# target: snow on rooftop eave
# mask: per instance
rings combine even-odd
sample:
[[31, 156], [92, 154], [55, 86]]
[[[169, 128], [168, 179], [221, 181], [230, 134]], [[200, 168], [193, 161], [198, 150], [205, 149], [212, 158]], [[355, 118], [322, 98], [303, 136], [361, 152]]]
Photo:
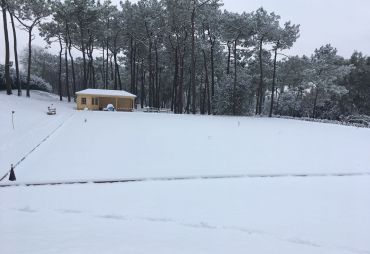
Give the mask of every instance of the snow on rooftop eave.
[[81, 95], [89, 95], [108, 96], [114, 96], [125, 97], [136, 98], [137, 96], [126, 91], [122, 90], [112, 90], [98, 89], [94, 89], [88, 88], [90, 89], [87, 89], [76, 92], [76, 94]]

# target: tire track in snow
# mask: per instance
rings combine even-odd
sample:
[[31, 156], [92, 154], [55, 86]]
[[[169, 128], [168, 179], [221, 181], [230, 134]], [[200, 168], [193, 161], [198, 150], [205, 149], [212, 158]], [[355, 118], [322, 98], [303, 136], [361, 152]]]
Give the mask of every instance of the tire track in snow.
[[[294, 237], [282, 236], [278, 234], [261, 230], [237, 226], [233, 226], [212, 224], [203, 221], [197, 222], [185, 222], [171, 218], [161, 217], [143, 217], [109, 213], [107, 214], [97, 214], [80, 210], [60, 209], [53, 209], [54, 212], [61, 214], [66, 214], [74, 216], [82, 215], [86, 215], [97, 219], [121, 221], [141, 221], [149, 223], [167, 223], [184, 227], [192, 228], [200, 230], [228, 230], [246, 234], [249, 235], [256, 235], [261, 237], [265, 237], [279, 241], [293, 244], [316, 248], [323, 248], [330, 249], [358, 254], [370, 254], [370, 250], [358, 249], [352, 247], [336, 245], [304, 239], [300, 237]], [[38, 210], [33, 210], [30, 206], [18, 208], [12, 208], [20, 212], [32, 213], [39, 212]]]
[[[13, 163], [14, 168], [12, 169], [14, 169], [21, 163], [31, 154], [39, 147], [45, 142], [58, 130], [76, 113], [74, 112], [71, 114], [59, 125], [49, 134], [43, 139], [32, 149], [17, 162], [14, 165]], [[9, 175], [10, 171], [9, 169], [6, 174], [0, 178], [0, 182], [2, 181]]]
[[101, 219], [115, 220], [128, 221], [143, 221], [151, 223], [168, 223], [178, 225], [184, 227], [188, 227], [196, 229], [205, 230], [229, 230], [247, 234], [250, 235], [257, 235], [263, 237], [267, 237], [283, 242], [316, 248], [323, 248], [332, 249], [340, 251], [344, 251], [352, 253], [361, 254], [370, 254], [369, 250], [358, 249], [350, 247], [345, 246], [341, 246], [329, 244], [322, 242], [318, 242], [305, 239], [297, 237], [285, 237], [278, 234], [260, 230], [242, 227], [229, 226], [212, 224], [203, 221], [195, 223], [187, 223], [176, 220], [175, 219], [159, 217], [134, 217], [125, 215], [115, 214], [103, 214], [98, 215], [92, 215], [95, 217]]
[[86, 180], [66, 181], [44, 182], [12, 183], [0, 184], [0, 188], [5, 187], [32, 186], [53, 186], [64, 185], [87, 184], [91, 183], [98, 184], [128, 183], [142, 182], [159, 181], [167, 182], [168, 181], [177, 181], [200, 180], [206, 180], [229, 179], [258, 178], [290, 178], [288, 177], [297, 178], [304, 178], [331, 177], [345, 177], [366, 176], [370, 176], [370, 172], [363, 172], [361, 173], [342, 173], [320, 174], [261, 174], [239, 175], [225, 175], [203, 176], [195, 176], [173, 177], [163, 177], [141, 178], [114, 179], [96, 180]]

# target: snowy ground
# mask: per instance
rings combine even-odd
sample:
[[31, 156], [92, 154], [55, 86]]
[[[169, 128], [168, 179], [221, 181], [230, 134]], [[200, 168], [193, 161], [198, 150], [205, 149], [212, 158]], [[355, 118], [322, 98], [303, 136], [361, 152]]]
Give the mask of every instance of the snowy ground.
[[[351, 127], [278, 119], [219, 117], [179, 116], [163, 114], [90, 112], [75, 112], [72, 104], [58, 103], [56, 98], [44, 93], [34, 93], [31, 99], [10, 97], [0, 94], [0, 121], [4, 127], [0, 135], [0, 173], [5, 175], [11, 162], [15, 163], [46, 137], [51, 136], [16, 167], [17, 183], [39, 183], [73, 181], [114, 180], [206, 176], [230, 177], [235, 175], [240, 178], [142, 181], [130, 183], [55, 185], [33, 187], [17, 186], [0, 188], [0, 253], [215, 253], [370, 253], [370, 130]], [[44, 113], [51, 102], [57, 107], [57, 116], [50, 117]], [[16, 111], [16, 129], [12, 131], [9, 113], [12, 109]], [[273, 175], [280, 177], [271, 178], [249, 177]], [[1, 184], [10, 184], [6, 179]], [[307, 175], [298, 177], [292, 175]]]
[[370, 253], [370, 177], [317, 177], [299, 178], [291, 177], [276, 179], [232, 179], [155, 182], [53, 186], [31, 187], [12, 187], [0, 189], [0, 226], [2, 253], [191, 253], [366, 253]]
[[[3, 91], [0, 94], [0, 121], [1, 125], [0, 138], [0, 178], [9, 170], [11, 164], [15, 164], [42, 140], [67, 119], [71, 116], [74, 105], [57, 101], [57, 96], [46, 93], [37, 91], [31, 91], [31, 99], [24, 96], [20, 97], [16, 96], [16, 90], [12, 96], [6, 96]], [[47, 107], [52, 104], [57, 108], [57, 116], [47, 116]], [[14, 116], [14, 131], [12, 127], [12, 111], [15, 111]], [[25, 90], [23, 94], [25, 95]]]
[[281, 119], [186, 116], [178, 116], [170, 114], [87, 112], [75, 112], [73, 116], [41, 146], [16, 168], [18, 182], [40, 182], [137, 178], [146, 177], [176, 177], [220, 175], [260, 175], [370, 173], [370, 129], [357, 128], [330, 124], [323, 124]]

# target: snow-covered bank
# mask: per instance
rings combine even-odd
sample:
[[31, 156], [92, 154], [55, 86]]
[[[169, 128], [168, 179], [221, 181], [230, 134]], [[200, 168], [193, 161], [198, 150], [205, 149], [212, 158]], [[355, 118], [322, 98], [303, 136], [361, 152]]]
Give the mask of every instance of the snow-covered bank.
[[166, 253], [170, 254], [183, 253], [322, 253], [370, 253], [370, 194], [370, 177], [291, 178], [263, 179], [196, 180], [176, 182], [152, 182], [117, 184], [97, 184], [37, 187], [13, 187], [0, 189], [0, 242], [3, 253]]
[[[27, 98], [23, 93], [23, 97], [17, 97], [16, 92], [10, 96], [0, 92], [0, 121], [2, 128], [0, 135], [0, 177], [10, 170], [10, 165], [16, 163], [39, 143], [43, 139], [67, 119], [73, 112], [74, 103], [59, 102], [57, 96], [45, 92], [37, 91], [31, 91], [31, 98]], [[57, 109], [57, 115], [53, 116], [46, 115], [47, 109], [52, 103]], [[14, 131], [12, 125], [12, 111], [15, 111], [14, 116]]]

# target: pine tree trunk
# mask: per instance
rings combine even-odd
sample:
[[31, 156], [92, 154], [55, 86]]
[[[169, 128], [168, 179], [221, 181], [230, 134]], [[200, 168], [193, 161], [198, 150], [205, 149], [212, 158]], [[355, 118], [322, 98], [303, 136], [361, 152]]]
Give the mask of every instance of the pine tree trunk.
[[149, 40], [148, 60], [149, 72], [149, 107], [153, 107], [153, 71], [152, 54], [152, 41], [150, 37]]
[[80, 28], [81, 44], [81, 48], [83, 59], [83, 82], [82, 86], [84, 90], [85, 89], [87, 88], [87, 70], [86, 55], [85, 50], [84, 35], [83, 28]]
[[72, 87], [73, 91], [74, 101], [76, 101], [76, 81], [75, 74], [74, 61], [71, 50], [72, 44], [72, 43], [69, 32], [68, 33], [69, 41], [68, 52], [69, 50], [69, 55], [71, 60], [72, 76]]
[[120, 90], [123, 90], [122, 82], [120, 74], [119, 66], [117, 63], [117, 70], [118, 82]]
[[108, 83], [109, 77], [109, 53], [108, 49], [109, 51], [108, 47], [109, 43], [107, 38], [106, 45], [106, 68], [105, 72], [106, 70], [105, 77], [105, 83], [104, 81], [106, 89], [109, 89], [109, 81]]
[[92, 84], [91, 79], [91, 64], [89, 52], [89, 48], [87, 46], [86, 50], [86, 54], [88, 59], [87, 64], [87, 70], [86, 72], [87, 82], [89, 89], [91, 84]]
[[60, 35], [58, 39], [59, 41], [60, 48], [59, 55], [59, 64], [58, 81], [58, 88], [60, 100], [61, 101], [63, 100], [62, 95], [62, 77], [61, 79], [62, 73], [62, 50], [63, 52], [62, 42], [60, 37]]
[[211, 108], [210, 97], [210, 93], [208, 73], [207, 59], [206, 55], [205, 50], [201, 50], [203, 51], [204, 64], [205, 76], [205, 92], [207, 95], [207, 107], [208, 115], [211, 115]]
[[120, 75], [119, 66], [117, 60], [117, 54], [115, 51], [115, 58], [114, 56], [115, 65], [116, 73], [118, 84], [120, 90], [122, 90], [122, 84]]
[[137, 86], [138, 82], [139, 72], [138, 64], [136, 64], [136, 53], [137, 55], [136, 43], [135, 42], [134, 47], [133, 51], [134, 49], [133, 64], [133, 88], [132, 92], [135, 94], [137, 94]]
[[104, 89], [107, 89], [105, 81], [105, 46], [103, 43], [102, 50], [102, 70], [101, 74], [104, 87]]
[[260, 39], [259, 48], [259, 54], [260, 72], [260, 79], [258, 95], [259, 99], [258, 105], [258, 109], [257, 114], [262, 114], [262, 110], [263, 96], [263, 61], [262, 54], [263, 46], [263, 42], [264, 38], [262, 38]]
[[91, 62], [91, 68], [92, 82], [93, 88], [96, 88], [96, 77], [94, 64], [94, 60], [92, 51], [90, 51], [91, 53], [90, 52], [91, 56], [90, 54]]
[[[187, 102], [186, 109], [185, 109], [187, 114], [190, 114], [190, 108], [191, 96], [190, 98], [191, 94], [191, 76], [188, 84], [187, 95]], [[191, 71], [191, 69], [189, 69], [189, 74]]]
[[31, 76], [30, 78], [31, 73], [32, 55], [32, 33], [33, 27], [30, 27], [28, 31], [28, 61], [27, 78], [27, 87], [26, 96], [29, 97], [30, 97], [30, 82]]
[[[105, 81], [105, 85], [106, 89], [110, 88], [108, 87], [109, 71], [109, 38], [107, 35], [106, 40], [106, 70]], [[109, 19], [108, 17], [107, 24], [107, 32], [109, 29]]]
[[192, 113], [195, 114], [196, 114], [196, 88], [195, 79], [196, 75], [195, 70], [196, 70], [195, 57], [195, 25], [196, 5], [196, 1], [194, 0], [193, 3], [193, 8], [191, 16], [191, 77], [192, 97]]
[[258, 115], [259, 105], [260, 98], [259, 91], [260, 90], [258, 86], [256, 93], [256, 103], [255, 114]]
[[159, 95], [159, 67], [158, 52], [157, 43], [155, 43], [155, 91], [156, 89], [155, 98], [155, 106], [156, 108], [160, 108]]
[[316, 92], [315, 95], [313, 108], [312, 117], [313, 118], [315, 119], [316, 118], [317, 110], [317, 102], [319, 94], [319, 89], [316, 88]]
[[213, 40], [211, 47], [211, 74], [212, 90], [212, 100], [213, 102], [213, 98], [215, 94], [215, 77], [214, 60], [214, 42]]
[[185, 48], [184, 51], [181, 55], [180, 58], [180, 79], [179, 83], [178, 100], [178, 112], [179, 114], [183, 114], [183, 91], [184, 73], [184, 64], [185, 52]]
[[115, 71], [114, 72], [114, 90], [117, 90], [118, 88], [118, 84], [117, 69], [117, 54], [114, 50], [113, 54], [114, 66]]
[[133, 43], [133, 39], [131, 35], [130, 38], [130, 47], [129, 52], [130, 58], [130, 89], [131, 93], [134, 93], [134, 85], [135, 79], [134, 60]]
[[161, 102], [162, 98], [161, 91], [162, 93], [161, 86], [161, 80], [162, 72], [162, 68], [159, 68], [159, 73], [158, 77], [159, 75], [158, 80], [159, 78], [158, 85], [158, 105], [160, 109], [162, 107], [162, 103]]
[[68, 57], [68, 51], [67, 53], [68, 49], [67, 50], [68, 46], [68, 42], [66, 38], [65, 41], [65, 68], [66, 78], [65, 82], [67, 95], [68, 101], [69, 102], [71, 102], [71, 99], [69, 85], [69, 74]]
[[138, 95], [138, 87], [140, 75], [140, 72], [139, 63], [137, 63], [135, 68], [136, 72], [135, 77], [134, 92], [135, 95]]
[[203, 70], [201, 74], [201, 79], [199, 89], [200, 101], [199, 99], [200, 107], [200, 111], [201, 115], [204, 115], [205, 113], [205, 105], [206, 95], [206, 91], [205, 87], [203, 90], [203, 82], [204, 78], [203, 77], [204, 75]]
[[8, 11], [10, 15], [12, 27], [13, 35], [14, 42], [13, 40], [14, 46], [14, 53], [15, 63], [16, 77], [16, 81], [18, 93], [18, 96], [21, 96], [22, 94], [21, 86], [20, 82], [19, 65], [18, 59], [17, 44], [17, 36], [16, 31], [13, 14], [11, 13], [9, 9], [8, 10]]
[[145, 107], [144, 106], [145, 94], [145, 73], [144, 64], [144, 60], [143, 58], [141, 66], [142, 72], [142, 79], [140, 93], [141, 91], [141, 108]]
[[237, 38], [234, 43], [234, 77], [233, 94], [233, 115], [236, 115], [236, 95], [237, 77], [237, 44], [238, 38]]
[[177, 103], [178, 103], [177, 99], [177, 95], [178, 77], [179, 66], [178, 53], [178, 47], [176, 47], [175, 52], [175, 68], [173, 84], [172, 93], [172, 98], [171, 109], [175, 114], [179, 113], [177, 111], [178, 106]]
[[2, 0], [2, 4], [3, 20], [4, 35], [5, 41], [5, 79], [6, 85], [7, 95], [11, 95], [12, 94], [12, 90], [10, 76], [10, 56], [9, 41], [7, 24], [7, 17], [6, 4], [5, 0]]
[[275, 92], [276, 76], [276, 71], [277, 55], [278, 45], [276, 45], [274, 56], [273, 77], [271, 92], [271, 103], [270, 108], [269, 117], [272, 117], [274, 105], [274, 96]]
[[[111, 76], [110, 74], [111, 78], [111, 81], [115, 80], [114, 79], [114, 71], [115, 71], [113, 67], [113, 60], [112, 62], [113, 55], [111, 55], [110, 58], [110, 64]], [[117, 90], [117, 87], [115, 83], [114, 86], [114, 90]]]
[[228, 41], [227, 43], [228, 51], [227, 66], [227, 75], [231, 74], [230, 73], [230, 69], [231, 55], [231, 42]]

